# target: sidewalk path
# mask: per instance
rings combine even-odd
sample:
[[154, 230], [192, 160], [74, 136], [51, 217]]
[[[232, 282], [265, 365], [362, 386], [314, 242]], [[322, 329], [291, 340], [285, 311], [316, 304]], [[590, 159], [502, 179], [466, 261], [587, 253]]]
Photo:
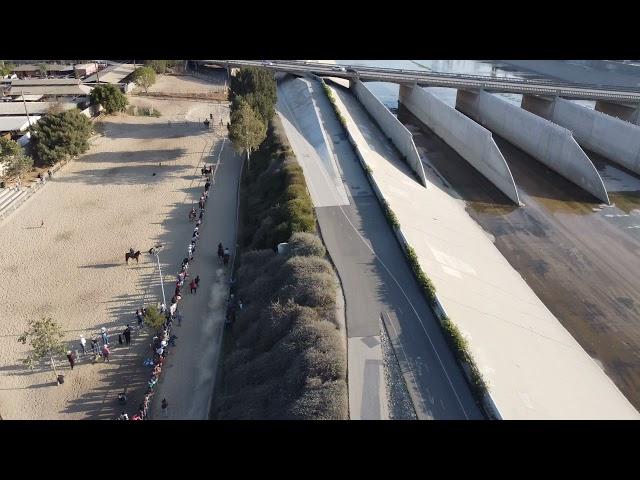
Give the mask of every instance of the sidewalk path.
[[[346, 297], [348, 346], [350, 417], [364, 419], [389, 418], [383, 374], [380, 321], [382, 315], [394, 321], [396, 344], [399, 337], [407, 355], [400, 368], [407, 378], [418, 419], [461, 419], [482, 417], [471, 396], [460, 371], [418, 286], [350, 145], [320, 85], [310, 81], [315, 108], [319, 112], [331, 155], [335, 156], [340, 178], [348, 194], [348, 205], [337, 204], [316, 208], [323, 239], [340, 275]], [[287, 85], [301, 80], [290, 80], [281, 85], [278, 96], [284, 100], [278, 107], [293, 148], [303, 165], [306, 177], [311, 170], [308, 164], [315, 158], [309, 152], [314, 146], [312, 141], [294, 141], [298, 135], [289, 135], [291, 128], [304, 134], [304, 125], [286, 104], [295, 101], [296, 89]], [[430, 338], [424, 334], [422, 322], [427, 326]], [[320, 184], [319, 178], [313, 178], [314, 185]], [[314, 114], [308, 108], [305, 114]]]
[[[219, 163], [206, 207], [205, 218], [199, 230], [200, 234], [194, 258], [189, 267], [190, 278], [200, 275], [200, 286], [196, 294], [191, 294], [188, 286], [190, 279], [186, 280], [179, 308], [183, 318], [181, 327], [174, 323], [173, 332], [178, 338], [169, 355], [154, 397], [152, 419], [163, 419], [160, 406], [163, 398], [168, 399], [168, 419], [193, 420], [206, 420], [209, 416], [209, 403], [212, 394], [220, 349], [220, 341], [224, 325], [224, 315], [229, 286], [228, 267], [220, 266], [217, 256], [217, 245], [220, 241], [234, 252], [236, 221], [237, 188], [240, 177], [241, 159], [233, 151], [226, 137], [214, 153], [214, 157], [219, 156]], [[168, 296], [172, 295], [175, 282], [168, 282], [165, 288]], [[174, 278], [176, 272], [168, 272], [164, 278]], [[187, 245], [191, 238], [184, 238], [185, 257]], [[185, 205], [185, 223], [188, 209]]]

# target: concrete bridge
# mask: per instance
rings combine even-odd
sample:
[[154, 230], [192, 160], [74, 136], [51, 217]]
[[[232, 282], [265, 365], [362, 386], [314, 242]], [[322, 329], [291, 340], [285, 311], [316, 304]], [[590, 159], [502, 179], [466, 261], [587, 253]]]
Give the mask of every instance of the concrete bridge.
[[570, 99], [593, 100], [618, 104], [636, 104], [627, 106], [635, 111], [635, 105], [640, 104], [640, 88], [589, 85], [546, 80], [529, 80], [509, 78], [502, 78], [474, 75], [446, 73], [375, 67], [324, 64], [310, 61], [300, 61], [224, 60], [197, 60], [201, 63], [214, 64], [231, 68], [258, 66], [298, 75], [313, 74], [320, 76], [328, 76], [348, 79], [352, 81], [374, 81], [431, 87], [445, 87], [466, 90], [484, 90], [490, 92], [500, 92], [549, 97], [562, 97]]

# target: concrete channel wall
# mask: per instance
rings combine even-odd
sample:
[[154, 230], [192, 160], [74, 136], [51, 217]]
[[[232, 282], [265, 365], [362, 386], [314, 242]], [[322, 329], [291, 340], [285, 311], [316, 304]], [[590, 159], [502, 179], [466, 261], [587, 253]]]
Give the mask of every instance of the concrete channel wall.
[[414, 115], [452, 148], [510, 199], [519, 206], [520, 201], [515, 183], [509, 168], [501, 152], [493, 140], [491, 132], [437, 98], [432, 94], [417, 85], [401, 85], [399, 98], [401, 103]]
[[573, 135], [580, 144], [589, 149], [640, 175], [640, 126], [625, 121], [606, 114], [582, 106], [561, 98], [554, 98], [550, 116], [542, 116], [555, 123], [572, 131]]
[[481, 90], [474, 92], [460, 90], [455, 107], [521, 149], [564, 177], [593, 195], [598, 199], [609, 204], [609, 199], [603, 181], [594, 165], [575, 140], [570, 131], [494, 95]]
[[369, 114], [376, 122], [380, 128], [405, 158], [407, 162], [420, 181], [423, 186], [428, 187], [423, 165], [416, 147], [411, 133], [395, 116], [362, 82], [358, 80], [352, 83], [351, 89]]

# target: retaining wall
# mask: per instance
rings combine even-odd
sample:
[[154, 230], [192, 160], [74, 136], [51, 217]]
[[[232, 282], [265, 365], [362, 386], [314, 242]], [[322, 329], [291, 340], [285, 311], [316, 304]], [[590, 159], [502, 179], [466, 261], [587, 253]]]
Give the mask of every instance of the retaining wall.
[[515, 183], [509, 168], [503, 156], [492, 137], [491, 132], [440, 100], [432, 94], [418, 86], [400, 85], [399, 101], [414, 115], [442, 139], [511, 200], [519, 205], [520, 201]]
[[[636, 173], [640, 174], [640, 126], [628, 122], [606, 114], [582, 106], [561, 98], [555, 98], [551, 114], [548, 119], [557, 124], [570, 130], [577, 141], [585, 147], [599, 154]], [[523, 96], [523, 109], [525, 107]]]
[[428, 184], [422, 163], [411, 133], [395, 116], [360, 80], [351, 83], [351, 89], [369, 114], [376, 122], [380, 128], [405, 158], [410, 167], [417, 176], [421, 184], [426, 188]]
[[594, 165], [575, 140], [570, 131], [496, 96], [481, 90], [477, 92], [465, 92], [456, 103], [456, 107], [486, 127], [507, 140], [550, 168], [604, 202], [609, 203], [609, 199], [602, 179]]

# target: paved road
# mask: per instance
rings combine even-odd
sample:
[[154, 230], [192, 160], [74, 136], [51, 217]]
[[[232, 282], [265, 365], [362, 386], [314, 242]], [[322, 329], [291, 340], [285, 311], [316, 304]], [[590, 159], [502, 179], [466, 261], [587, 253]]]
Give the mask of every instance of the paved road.
[[[347, 310], [347, 332], [350, 342], [349, 357], [363, 349], [362, 345], [352, 348], [353, 338], [371, 342], [380, 334], [380, 318], [384, 316], [388, 331], [400, 360], [400, 368], [406, 380], [419, 419], [478, 419], [482, 416], [472, 397], [460, 370], [442, 335], [436, 319], [420, 291], [401, 249], [388, 224], [348, 141], [328, 101], [317, 84], [313, 83], [318, 94], [314, 96], [315, 106], [320, 113], [329, 141], [329, 147], [337, 161], [337, 166], [349, 199], [349, 205], [324, 206], [316, 209], [324, 241], [339, 273], [345, 293]], [[365, 376], [361, 402], [364, 410], [368, 392], [375, 390], [381, 379], [370, 373], [378, 371], [375, 364], [366, 363], [360, 373]], [[385, 136], [371, 127], [370, 132], [376, 136], [375, 141], [389, 150]], [[280, 113], [295, 127], [297, 120], [290, 109], [282, 108]], [[300, 141], [293, 149], [302, 148], [309, 149], [313, 143]], [[349, 370], [350, 393], [352, 397], [352, 384], [354, 372]], [[350, 397], [350, 407], [355, 402]]]
[[[228, 292], [228, 270], [219, 265], [217, 254], [217, 242], [232, 246], [235, 240], [237, 188], [240, 177], [241, 162], [226, 138], [216, 143], [209, 158], [204, 160], [209, 164], [219, 160], [219, 164], [206, 208], [205, 219], [200, 229], [200, 237], [194, 257], [194, 262], [190, 263], [189, 274], [201, 276], [200, 287], [196, 294], [191, 295], [186, 281], [183, 289], [184, 295], [179, 308], [184, 318], [182, 325], [174, 327], [174, 333], [178, 336], [177, 347], [173, 348], [164, 369], [162, 379], [157, 388], [153, 406], [153, 419], [164, 419], [160, 411], [161, 400], [165, 396], [169, 404], [168, 419], [204, 420], [209, 418], [209, 406], [214, 384], [224, 323], [224, 307]], [[164, 286], [168, 296], [173, 294], [174, 282]], [[204, 180], [194, 189], [198, 196], [203, 189]], [[184, 243], [185, 257], [190, 238], [185, 238]], [[175, 271], [165, 273], [165, 279], [174, 277]], [[185, 204], [185, 223], [190, 206]]]

